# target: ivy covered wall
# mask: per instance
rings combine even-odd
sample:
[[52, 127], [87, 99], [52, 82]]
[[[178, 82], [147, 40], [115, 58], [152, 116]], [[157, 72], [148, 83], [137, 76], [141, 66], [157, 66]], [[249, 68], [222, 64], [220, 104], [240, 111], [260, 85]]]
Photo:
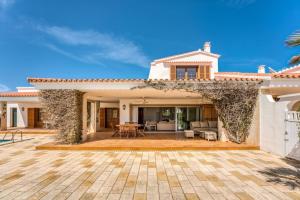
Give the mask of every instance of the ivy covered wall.
[[81, 142], [82, 130], [82, 119], [83, 97], [83, 93], [77, 90], [50, 89], [48, 90], [41, 90], [39, 94], [40, 98], [43, 108], [43, 121], [47, 121], [50, 128], [58, 130], [57, 141], [58, 143], [67, 144], [72, 144]]

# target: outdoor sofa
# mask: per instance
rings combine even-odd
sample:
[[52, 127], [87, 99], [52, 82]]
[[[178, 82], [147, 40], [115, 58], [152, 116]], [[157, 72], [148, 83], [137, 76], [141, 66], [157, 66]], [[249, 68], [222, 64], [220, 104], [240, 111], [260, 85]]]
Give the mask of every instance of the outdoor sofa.
[[195, 122], [190, 122], [190, 129], [194, 131], [195, 132], [201, 132], [210, 131], [218, 133], [216, 132], [218, 132], [218, 128], [217, 121], [193, 121]]

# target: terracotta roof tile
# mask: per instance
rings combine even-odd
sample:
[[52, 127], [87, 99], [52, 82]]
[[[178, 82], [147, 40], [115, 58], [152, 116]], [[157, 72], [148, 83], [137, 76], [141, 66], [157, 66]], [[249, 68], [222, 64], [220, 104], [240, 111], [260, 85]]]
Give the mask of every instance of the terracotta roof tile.
[[142, 82], [146, 80], [144, 79], [72, 79], [54, 78], [27, 78], [28, 82], [31, 83], [38, 83], [45, 82], [49, 83], [54, 82]]
[[251, 73], [235, 72], [217, 72], [216, 71], [215, 76], [220, 76], [218, 75], [222, 76], [224, 75], [228, 76], [232, 75], [237, 76], [263, 76], [268, 77], [272, 75], [273, 74], [267, 73]]
[[[142, 83], [148, 79], [71, 79], [51, 78], [28, 78], [28, 82], [31, 83], [66, 83], [73, 82], [71, 83], [91, 82], [99, 82], [103, 83], [107, 82], [111, 83], [113, 82], [117, 83], [130, 82], [135, 82]], [[243, 76], [239, 77], [235, 76], [232, 77], [228, 76], [221, 77], [216, 76], [215, 79], [203, 79], [183, 80], [177, 80], [178, 82], [182, 81], [183, 82], [196, 82], [221, 80], [226, 81], [257, 81], [262, 80], [262, 78], [254, 77], [247, 77]], [[173, 82], [173, 80], [163, 79], [151, 79], [152, 81], [156, 81]]]
[[38, 96], [38, 92], [1, 92], [0, 95], [0, 97], [36, 97]]
[[288, 78], [295, 79], [300, 78], [300, 73], [280, 73], [278, 74], [273, 74], [273, 76], [271, 77], [276, 78]]

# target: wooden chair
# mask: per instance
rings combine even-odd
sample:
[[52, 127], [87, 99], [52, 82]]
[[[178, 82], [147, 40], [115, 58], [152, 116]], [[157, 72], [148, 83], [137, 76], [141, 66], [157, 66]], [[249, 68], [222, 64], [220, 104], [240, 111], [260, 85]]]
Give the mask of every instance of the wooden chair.
[[127, 136], [128, 132], [127, 126], [125, 125], [121, 125], [119, 126], [120, 132], [120, 137], [125, 136]]
[[120, 131], [119, 127], [117, 127], [115, 123], [111, 122], [110, 125], [112, 127], [113, 133], [112, 137], [119, 135], [120, 135]]
[[136, 127], [135, 125], [130, 125], [128, 126], [129, 132], [128, 137], [130, 135], [134, 137], [136, 137], [137, 133], [136, 135], [137, 132]]

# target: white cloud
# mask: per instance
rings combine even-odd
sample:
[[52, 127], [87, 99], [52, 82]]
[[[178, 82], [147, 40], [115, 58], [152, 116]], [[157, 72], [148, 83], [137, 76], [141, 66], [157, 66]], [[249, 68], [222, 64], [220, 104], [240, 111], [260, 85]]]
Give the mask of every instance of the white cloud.
[[245, 7], [256, 2], [256, 0], [220, 0], [225, 3], [227, 3], [225, 4], [231, 7], [233, 7], [240, 8]]
[[124, 39], [120, 38], [110, 34], [102, 33], [91, 30], [73, 30], [69, 28], [65, 27], [52, 26], [50, 27], [43, 27], [39, 26], [38, 30], [43, 32], [54, 38], [59, 42], [65, 45], [71, 46], [75, 46], [90, 47], [90, 51], [82, 54], [85, 56], [77, 56], [73, 53], [67, 52], [58, 47], [54, 48], [54, 46], [48, 46], [53, 50], [57, 52], [65, 55], [74, 59], [80, 60], [85, 62], [94, 63], [101, 63], [105, 59], [118, 62], [136, 65], [143, 67], [148, 67], [149, 63], [149, 60], [142, 50], [136, 44], [131, 41]]
[[0, 92], [5, 92], [10, 90], [10, 88], [3, 84], [0, 84]]
[[3, 9], [7, 8], [15, 3], [15, 0], [0, 0], [0, 10]]
[[64, 50], [60, 48], [55, 45], [51, 44], [45, 44], [46, 47], [56, 52], [65, 56], [81, 62], [95, 64], [99, 65], [103, 65], [103, 63], [99, 62], [100, 61], [90, 59], [88, 56], [78, 56]]

